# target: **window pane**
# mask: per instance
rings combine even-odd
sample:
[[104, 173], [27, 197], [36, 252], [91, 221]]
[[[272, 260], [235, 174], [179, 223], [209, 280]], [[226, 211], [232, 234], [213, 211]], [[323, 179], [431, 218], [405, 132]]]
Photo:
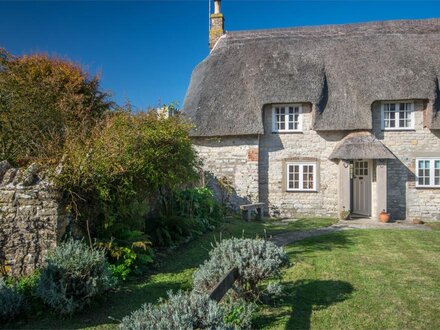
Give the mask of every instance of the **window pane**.
[[295, 189], [299, 189], [300, 188], [299, 185], [299, 167], [297, 164], [295, 167], [294, 165], [295, 171], [295, 178], [294, 185]]
[[436, 185], [436, 186], [440, 185], [440, 160], [435, 160], [434, 169], [434, 185]]
[[304, 189], [313, 189], [313, 184], [314, 180], [313, 175], [313, 166], [311, 165], [304, 165], [303, 168], [303, 185]]
[[383, 104], [383, 128], [411, 128], [412, 124], [411, 116], [413, 105], [412, 103], [407, 103], [401, 102], [403, 103], [387, 103]]
[[291, 106], [291, 107], [280, 108], [280, 115], [278, 119], [277, 117], [277, 120], [279, 124], [277, 126], [279, 130], [293, 131], [299, 129], [299, 107], [295, 107]]
[[430, 169], [430, 160], [418, 160], [418, 184], [422, 186], [428, 186], [431, 184], [430, 181], [431, 170]]
[[314, 189], [314, 165], [310, 164], [289, 164], [287, 170], [288, 168], [288, 174], [287, 178], [288, 184], [287, 183], [288, 189], [297, 190], [310, 190]]
[[395, 127], [395, 117], [396, 113], [394, 111], [390, 111], [389, 114], [389, 127], [393, 127], [391, 128]]

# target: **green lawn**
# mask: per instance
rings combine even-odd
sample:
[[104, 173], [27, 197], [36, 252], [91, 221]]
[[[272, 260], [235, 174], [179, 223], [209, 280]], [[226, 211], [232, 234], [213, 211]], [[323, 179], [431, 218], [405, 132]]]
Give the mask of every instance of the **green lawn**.
[[[293, 265], [284, 272], [283, 281], [286, 286], [286, 296], [259, 311], [255, 324], [256, 328], [297, 329], [362, 328], [367, 329], [392, 328], [431, 329], [440, 328], [440, 320], [437, 316], [440, 305], [440, 257], [440, 233], [436, 231], [351, 230], [305, 240], [286, 247]], [[231, 220], [215, 232], [207, 234], [179, 249], [161, 263], [156, 274], [144, 279], [125, 283], [121, 288], [80, 315], [65, 320], [50, 314], [30, 317], [27, 321], [12, 326], [26, 328], [114, 328], [120, 319], [146, 302], [153, 302], [166, 295], [166, 290], [190, 289], [193, 271], [207, 256], [214, 237], [249, 236], [268, 236], [282, 230], [306, 230], [331, 224], [332, 219], [302, 219], [287, 225], [269, 222], [260, 223]]]
[[352, 230], [308, 239], [289, 246], [287, 250], [294, 265], [285, 271], [283, 278], [288, 293], [283, 301], [261, 311], [256, 322], [257, 328], [294, 329], [440, 329], [440, 319], [438, 315], [440, 308], [440, 237], [439, 232], [375, 230]]

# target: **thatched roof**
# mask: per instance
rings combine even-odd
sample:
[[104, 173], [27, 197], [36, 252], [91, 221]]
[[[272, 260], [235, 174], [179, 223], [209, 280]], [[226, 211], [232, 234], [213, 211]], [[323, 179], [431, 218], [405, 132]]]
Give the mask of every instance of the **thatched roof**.
[[375, 100], [428, 99], [429, 114], [426, 124], [431, 128], [440, 129], [440, 115], [436, 116], [440, 106], [440, 93], [438, 83], [440, 72], [440, 19], [417, 20], [389, 21], [359, 24], [234, 32], [228, 32], [219, 41], [209, 56], [194, 69], [185, 100], [183, 110], [196, 126], [193, 132], [194, 136], [212, 136], [254, 134], [263, 134], [262, 109], [264, 104], [294, 102], [309, 102], [313, 104], [314, 114], [313, 129], [318, 130], [343, 130], [372, 129], [371, 105]]
[[337, 144], [335, 148], [329, 157], [330, 160], [345, 159], [349, 160], [356, 159], [394, 159], [395, 157], [388, 148], [387, 148], [369, 132], [362, 131], [360, 132], [354, 132], [349, 134]]

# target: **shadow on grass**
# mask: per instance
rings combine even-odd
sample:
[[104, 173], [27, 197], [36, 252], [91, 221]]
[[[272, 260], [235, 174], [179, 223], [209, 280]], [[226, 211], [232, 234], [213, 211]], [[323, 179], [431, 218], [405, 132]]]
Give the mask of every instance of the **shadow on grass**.
[[302, 257], [315, 252], [322, 251], [330, 251], [336, 249], [346, 249], [355, 244], [352, 240], [348, 231], [338, 231], [340, 232], [327, 233], [323, 235], [315, 236], [306, 238], [292, 243], [287, 245], [287, 252], [290, 258], [294, 261], [296, 257]]
[[314, 230], [314, 229], [327, 227], [337, 223], [337, 219], [333, 218], [299, 218], [298, 220], [290, 222], [283, 223], [282, 219], [278, 221], [274, 220], [266, 221], [268, 232], [272, 234], [277, 234], [282, 233], [288, 231], [303, 231]]
[[70, 317], [63, 317], [54, 312], [47, 310], [40, 311], [37, 315], [31, 314], [16, 321], [5, 325], [0, 325], [0, 329], [72, 329], [95, 327], [99, 326], [106, 329], [111, 328], [116, 328], [122, 318], [130, 314], [135, 310], [139, 309], [144, 303], [156, 303], [159, 298], [166, 298], [168, 291], [188, 290], [188, 285], [178, 280], [175, 281], [171, 280], [161, 280], [157, 282], [151, 282], [143, 283], [139, 281], [132, 280], [124, 283], [117, 289], [99, 298], [81, 312]]
[[285, 325], [285, 329], [302, 329], [306, 330], [311, 328], [311, 316], [313, 311], [327, 308], [332, 305], [348, 299], [353, 291], [352, 285], [347, 282], [335, 280], [323, 280], [301, 279], [287, 286], [285, 290], [286, 296], [282, 302], [277, 301], [275, 307], [286, 307], [291, 310], [291, 313], [273, 314], [258, 317], [255, 321], [258, 327], [264, 326], [269, 327], [273, 326], [279, 318], [289, 317]]

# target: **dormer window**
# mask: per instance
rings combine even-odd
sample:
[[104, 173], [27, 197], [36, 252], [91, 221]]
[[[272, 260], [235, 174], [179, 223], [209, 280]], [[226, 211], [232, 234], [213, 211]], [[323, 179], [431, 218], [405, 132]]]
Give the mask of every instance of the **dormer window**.
[[382, 130], [401, 130], [414, 129], [414, 102], [383, 102], [382, 105]]
[[275, 132], [302, 132], [302, 109], [301, 105], [295, 104], [289, 104], [287, 105], [274, 105], [272, 109], [272, 120], [273, 124], [272, 131]]

